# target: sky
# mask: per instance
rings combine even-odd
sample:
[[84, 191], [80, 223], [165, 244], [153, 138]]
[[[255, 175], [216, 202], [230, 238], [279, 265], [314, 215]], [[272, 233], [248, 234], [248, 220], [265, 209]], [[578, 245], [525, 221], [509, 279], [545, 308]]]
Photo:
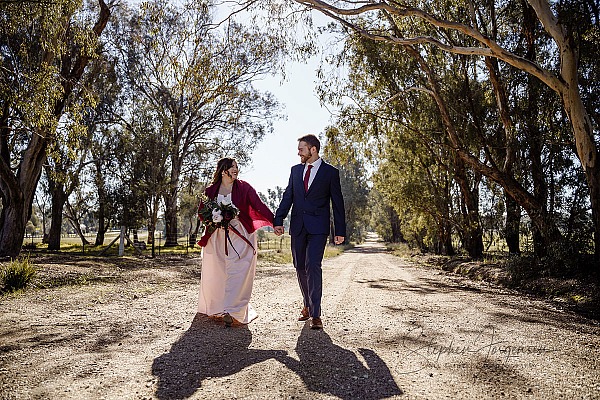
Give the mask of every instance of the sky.
[[[285, 188], [288, 182], [291, 167], [300, 162], [297, 152], [298, 138], [309, 133], [319, 136], [334, 120], [329, 110], [321, 106], [316, 93], [316, 72], [321, 62], [322, 53], [318, 51], [317, 55], [304, 62], [286, 61], [285, 80], [280, 75], [268, 76], [261, 80], [254, 81], [253, 84], [257, 89], [270, 92], [276, 97], [281, 106], [280, 113], [286, 118], [273, 121], [273, 132], [265, 136], [253, 152], [251, 164], [241, 164], [239, 178], [250, 183], [257, 191], [267, 195], [267, 189], [274, 189], [278, 186]], [[342, 44], [338, 39], [326, 33], [321, 33], [316, 40], [321, 47], [331, 51]], [[311, 15], [315, 27], [322, 27], [329, 23], [329, 19], [318, 12], [312, 11]], [[227, 7], [232, 4], [224, 1], [218, 10], [216, 19], [221, 20], [227, 17], [231, 11]], [[247, 23], [251, 20], [249, 14], [240, 13], [236, 15], [239, 22]], [[237, 3], [233, 2], [233, 8], [237, 8]]]
[[327, 126], [333, 124], [333, 118], [327, 108], [321, 106], [315, 90], [316, 83], [316, 70], [319, 64], [319, 59], [313, 58], [306, 64], [295, 63], [288, 65], [286, 81], [282, 82], [280, 75], [270, 76], [261, 81], [255, 82], [255, 87], [271, 92], [282, 105], [282, 114], [287, 116], [286, 120], [275, 120], [273, 133], [265, 136], [254, 151], [251, 165], [241, 165], [239, 178], [249, 183], [259, 192], [267, 194], [267, 189], [273, 189], [278, 186], [285, 188], [288, 182], [291, 167], [300, 162], [297, 152], [297, 139], [306, 134], [311, 133], [319, 136]]

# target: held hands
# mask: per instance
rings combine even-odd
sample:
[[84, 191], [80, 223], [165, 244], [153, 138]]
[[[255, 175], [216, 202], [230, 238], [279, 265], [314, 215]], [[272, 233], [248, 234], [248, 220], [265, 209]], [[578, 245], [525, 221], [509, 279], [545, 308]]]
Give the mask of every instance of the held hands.
[[[281, 236], [284, 232], [284, 227], [282, 226], [275, 226], [274, 228], [274, 232], [277, 236]], [[339, 245], [343, 243], [345, 239], [345, 237], [343, 236], [335, 236], [334, 239], [334, 243], [337, 245]]]

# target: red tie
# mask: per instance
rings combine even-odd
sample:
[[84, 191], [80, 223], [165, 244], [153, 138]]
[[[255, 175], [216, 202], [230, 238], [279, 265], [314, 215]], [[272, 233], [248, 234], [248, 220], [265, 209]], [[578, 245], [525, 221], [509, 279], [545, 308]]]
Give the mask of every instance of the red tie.
[[310, 174], [311, 168], [312, 170], [313, 165], [308, 165], [304, 178], [304, 188], [306, 193], [308, 190], [308, 186]]

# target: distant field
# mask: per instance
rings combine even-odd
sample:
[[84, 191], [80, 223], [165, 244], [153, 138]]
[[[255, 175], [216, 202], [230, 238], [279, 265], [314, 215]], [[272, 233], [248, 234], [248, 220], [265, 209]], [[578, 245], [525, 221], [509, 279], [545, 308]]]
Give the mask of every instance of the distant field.
[[[261, 236], [262, 240], [258, 242], [259, 259], [279, 263], [292, 263], [290, 247], [291, 241], [290, 236], [286, 234], [280, 237], [271, 232], [264, 232]], [[80, 237], [77, 235], [64, 235], [61, 239], [61, 252], [83, 253], [87, 255], [98, 255], [119, 235], [119, 231], [110, 231], [105, 234], [104, 246], [95, 246], [87, 245], [83, 249]], [[157, 235], [155, 246], [155, 254], [180, 254], [201, 253], [201, 248], [196, 245], [192, 246], [186, 246], [188, 239], [187, 235], [178, 239], [179, 246], [166, 248], [164, 246], [164, 239], [161, 235]], [[33, 238], [27, 236], [24, 241], [24, 247], [34, 242], [38, 250], [43, 252], [46, 248], [46, 244], [41, 244], [42, 239], [39, 235]], [[343, 251], [344, 247], [338, 246], [328, 246], [325, 255], [326, 258], [335, 256], [339, 254]], [[119, 241], [117, 240], [104, 254], [108, 256], [113, 256], [118, 254], [118, 249]], [[135, 255], [134, 249], [130, 246], [125, 246], [125, 255]], [[147, 238], [147, 233], [143, 232], [137, 235], [139, 241], [146, 242]], [[90, 243], [94, 243], [96, 238], [95, 234], [90, 234], [85, 236]], [[151, 245], [147, 244], [146, 250], [142, 250], [142, 254], [147, 255], [151, 254]], [[130, 238], [133, 242], [133, 235], [129, 235]]]

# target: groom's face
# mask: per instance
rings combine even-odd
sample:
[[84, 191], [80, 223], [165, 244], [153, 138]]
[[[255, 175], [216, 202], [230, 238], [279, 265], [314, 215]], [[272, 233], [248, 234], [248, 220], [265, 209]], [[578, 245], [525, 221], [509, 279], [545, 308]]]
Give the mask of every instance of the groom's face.
[[306, 163], [312, 156], [314, 147], [310, 148], [308, 144], [304, 141], [300, 141], [298, 145], [298, 155], [301, 159], [301, 163]]

